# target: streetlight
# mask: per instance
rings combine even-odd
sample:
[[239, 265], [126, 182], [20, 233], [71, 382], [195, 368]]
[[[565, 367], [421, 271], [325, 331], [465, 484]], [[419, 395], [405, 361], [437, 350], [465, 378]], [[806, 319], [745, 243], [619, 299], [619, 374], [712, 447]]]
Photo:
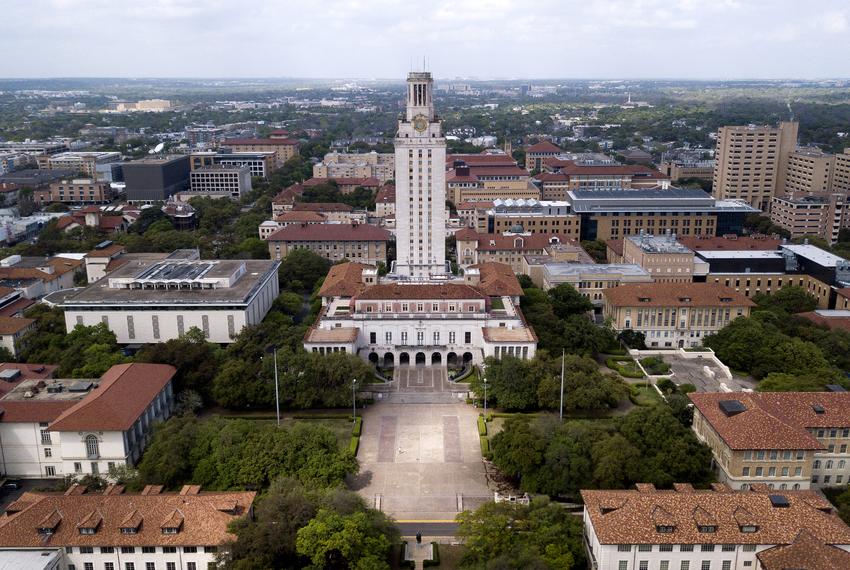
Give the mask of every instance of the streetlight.
[[561, 369], [560, 390], [559, 420], [563, 421], [564, 390], [565, 363], [565, 349], [562, 352], [562, 365]]
[[483, 380], [484, 388], [484, 413], [486, 419], [487, 409], [487, 380], [486, 375]]
[[352, 391], [353, 413], [353, 422], [357, 423], [356, 422], [356, 386], [357, 380], [355, 377], [352, 381]]
[[277, 350], [275, 346], [273, 346], [266, 349], [266, 353], [273, 352], [274, 360], [274, 372], [275, 390], [276, 412], [277, 426], [280, 427], [280, 416], [279, 393], [279, 377], [277, 359]]

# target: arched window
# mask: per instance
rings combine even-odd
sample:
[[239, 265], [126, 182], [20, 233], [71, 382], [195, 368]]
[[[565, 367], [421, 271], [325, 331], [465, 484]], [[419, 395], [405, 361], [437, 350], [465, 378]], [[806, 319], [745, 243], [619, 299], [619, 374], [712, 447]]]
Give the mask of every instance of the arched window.
[[96, 436], [92, 435], [88, 435], [85, 439], [86, 450], [88, 457], [99, 457], [99, 442]]
[[833, 465], [833, 461], [831, 460], [827, 460], [826, 463], [826, 469], [832, 469]]
[[815, 460], [813, 466], [813, 468], [818, 469], [821, 467], [821, 461], [819, 460]]
[[838, 467], [842, 469], [845, 468], [846, 462], [846, 461], [842, 459], [843, 460], [839, 460], [838, 465]]
[[795, 483], [793, 486], [794, 491], [795, 490], [799, 490], [800, 489], [800, 485], [799, 483]]

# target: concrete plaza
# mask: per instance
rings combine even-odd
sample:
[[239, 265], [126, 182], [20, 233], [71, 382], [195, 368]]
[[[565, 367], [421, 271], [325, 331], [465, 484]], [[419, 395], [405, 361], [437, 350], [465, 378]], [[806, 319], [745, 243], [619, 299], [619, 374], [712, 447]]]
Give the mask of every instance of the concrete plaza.
[[350, 480], [350, 485], [362, 495], [369, 505], [376, 507], [398, 520], [435, 521], [453, 520], [459, 511], [475, 508], [493, 497], [487, 486], [477, 431], [478, 411], [457, 398], [455, 387], [447, 380], [445, 368], [420, 366], [396, 370], [393, 391], [384, 400], [363, 411], [363, 428], [358, 455], [361, 467], [359, 474]]

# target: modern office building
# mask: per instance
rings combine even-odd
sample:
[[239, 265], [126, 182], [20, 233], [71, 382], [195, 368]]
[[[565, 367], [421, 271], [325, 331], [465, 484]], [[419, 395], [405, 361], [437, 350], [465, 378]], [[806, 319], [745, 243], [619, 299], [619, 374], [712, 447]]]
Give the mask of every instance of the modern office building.
[[[202, 492], [199, 486], [185, 486], [178, 492], [163, 492], [162, 486], [149, 485], [139, 493], [124, 493], [123, 486], [111, 485], [102, 491], [90, 491], [76, 484], [65, 493], [26, 492], [8, 507], [0, 525], [0, 561], [11, 560], [11, 565], [5, 567], [32, 570], [178, 570], [207, 570], [218, 566], [218, 552], [237, 537], [230, 530], [232, 522], [251, 516], [256, 491]], [[54, 558], [58, 558], [58, 566], [43, 565]], [[28, 552], [38, 553], [39, 557], [25, 558]]]
[[209, 147], [213, 147], [217, 146], [223, 135], [225, 129], [209, 125], [192, 125], [185, 128], [185, 136], [189, 145], [192, 147], [200, 146]]
[[832, 180], [832, 191], [837, 193], [850, 194], [850, 148], [845, 148], [843, 154], [836, 154], [834, 158], [835, 162]]
[[[542, 261], [540, 287], [547, 290], [562, 284], [569, 284], [590, 301], [597, 309], [602, 307], [604, 299], [603, 294], [606, 289], [631, 284], [653, 283], [652, 276], [643, 268], [635, 264], [608, 264]], [[541, 262], [529, 256], [526, 262], [528, 275], [535, 275], [534, 265]]]
[[7, 141], [0, 141], [0, 152], [9, 152], [26, 154], [31, 155], [49, 155], [61, 153], [69, 150], [68, 146], [62, 142], [33, 141], [29, 139], [23, 142]]
[[679, 160], [670, 160], [660, 162], [658, 170], [672, 181], [687, 179], [712, 180], [715, 166], [715, 160], [691, 160], [687, 161]]
[[190, 171], [190, 184], [189, 189], [190, 193], [198, 195], [224, 195], [237, 200], [252, 190], [251, 174], [248, 166], [228, 166], [220, 164], [216, 165], [197, 168]]
[[755, 208], [765, 212], [769, 209], [772, 196], [784, 194], [787, 181], [787, 172], [790, 154], [796, 149], [798, 122], [780, 122], [778, 127], [764, 126], [725, 126], [720, 128], [717, 134], [715, 156], [715, 166], [712, 191], [715, 197], [722, 200], [743, 200]]
[[777, 490], [818, 488], [846, 485], [850, 478], [850, 393], [838, 387], [836, 392], [718, 393], [694, 393], [688, 395], [694, 405], [693, 429], [699, 439], [711, 447], [719, 480], [736, 489], [748, 489], [760, 483]]
[[372, 265], [387, 262], [387, 244], [392, 238], [390, 231], [368, 224], [344, 223], [313, 223], [303, 222], [299, 224], [287, 224], [270, 234], [267, 239], [271, 259], [280, 260], [296, 249], [307, 249], [334, 262], [346, 259]]
[[195, 152], [190, 155], [190, 169], [194, 170], [199, 168], [218, 165], [236, 167], [247, 166], [252, 177], [266, 178], [275, 168], [276, 152], [243, 152], [239, 153], [209, 152]]
[[154, 424], [169, 418], [174, 404], [174, 396], [171, 381], [176, 371], [174, 367], [162, 364], [132, 363], [112, 366], [100, 379], [26, 379], [21, 375], [11, 377], [0, 400], [0, 467], [6, 476], [33, 478], [60, 478], [71, 475], [106, 475], [110, 468], [121, 465], [133, 466], [139, 460], [152, 432]]
[[659, 188], [624, 189], [581, 189], [569, 191], [567, 200], [571, 213], [580, 217], [581, 240], [610, 240], [641, 233], [661, 234], [669, 230], [679, 236], [709, 236], [742, 233], [746, 216], [759, 211], [747, 203], [735, 200], [719, 200], [699, 189]]
[[637, 264], [650, 274], [655, 282], [664, 283], [685, 283], [693, 281], [695, 272], [695, 256], [694, 252], [680, 243], [675, 234], [668, 232], [662, 235], [656, 236], [644, 233], [637, 235], [628, 236], [623, 239], [622, 258], [623, 263]]
[[573, 213], [569, 204], [561, 201], [516, 200], [510, 199], [504, 200], [498, 199], [493, 202], [491, 208], [484, 210], [477, 209], [476, 231], [483, 233], [527, 232], [532, 234], [541, 233], [552, 233], [564, 235], [570, 240], [578, 240], [581, 234], [580, 217]]
[[90, 178], [112, 181], [112, 166], [121, 162], [121, 154], [117, 152], [95, 151], [84, 152], [80, 151], [74, 151], [42, 156], [38, 157], [38, 164], [40, 169], [55, 170], [70, 170]]
[[604, 165], [575, 163], [567, 161], [566, 163], [553, 167], [551, 172], [546, 172], [536, 175], [534, 179], [541, 188], [541, 198], [545, 200], [565, 200], [567, 191], [576, 189], [597, 188], [618, 188], [623, 189], [669, 187], [669, 177], [654, 169], [641, 165], [602, 164]]
[[648, 284], [626, 285], [605, 289], [602, 293], [604, 301], [603, 313], [616, 331], [631, 330], [644, 333], [647, 347], [672, 348], [685, 348], [702, 345], [703, 338], [720, 330], [736, 318], [748, 316], [755, 303], [733, 289], [709, 283], [678, 283], [675, 287], [666, 282]]
[[760, 570], [835, 569], [850, 567], [850, 530], [827, 499], [812, 491], [775, 491], [762, 484], [749, 491], [734, 491], [724, 484], [714, 483], [711, 490], [698, 490], [688, 483], [674, 485], [674, 490], [659, 490], [650, 484], [637, 484], [635, 490], [582, 490], [584, 538], [590, 568], [596, 570]]
[[190, 176], [189, 158], [185, 156], [172, 156], [168, 157], [151, 157], [125, 163], [123, 167], [126, 187], [127, 201], [134, 203], [149, 203], [166, 200], [173, 195], [188, 189]]
[[103, 322], [113, 331], [121, 344], [156, 343], [178, 338], [194, 326], [202, 331], [209, 341], [222, 344], [231, 343], [243, 327], [261, 323], [279, 293], [278, 272], [279, 262], [266, 260], [198, 260], [195, 250], [179, 250], [164, 260], [141, 260], [123, 265], [103, 278], [78, 292], [67, 296], [59, 303], [64, 310], [66, 326], [69, 332], [78, 324], [90, 326]]

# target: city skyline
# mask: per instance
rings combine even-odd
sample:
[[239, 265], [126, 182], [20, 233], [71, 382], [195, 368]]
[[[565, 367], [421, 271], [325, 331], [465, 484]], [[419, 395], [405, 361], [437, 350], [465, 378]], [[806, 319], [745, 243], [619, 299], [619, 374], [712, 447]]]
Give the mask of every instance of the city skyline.
[[[834, 0], [805, 4], [790, 2], [680, 0], [676, 2], [601, 0], [588, 3], [548, 1], [529, 6], [512, 0], [464, 0], [452, 3], [436, 1], [418, 5], [400, 5], [389, 0], [366, 2], [338, 0], [320, 5], [263, 3], [241, 6], [238, 12], [219, 0], [189, 3], [172, 0], [158, 0], [141, 8], [132, 3], [95, 0], [55, 0], [31, 3], [13, 0], [4, 7], [4, 18], [0, 25], [0, 49], [8, 53], [26, 53], [29, 57], [10, 59], [0, 65], [0, 77], [187, 77], [391, 78], [422, 67], [423, 55], [436, 78], [614, 78], [743, 79], [836, 78], [849, 76], [839, 54], [850, 50], [850, 6]], [[275, 52], [277, 57], [251, 57]]]

